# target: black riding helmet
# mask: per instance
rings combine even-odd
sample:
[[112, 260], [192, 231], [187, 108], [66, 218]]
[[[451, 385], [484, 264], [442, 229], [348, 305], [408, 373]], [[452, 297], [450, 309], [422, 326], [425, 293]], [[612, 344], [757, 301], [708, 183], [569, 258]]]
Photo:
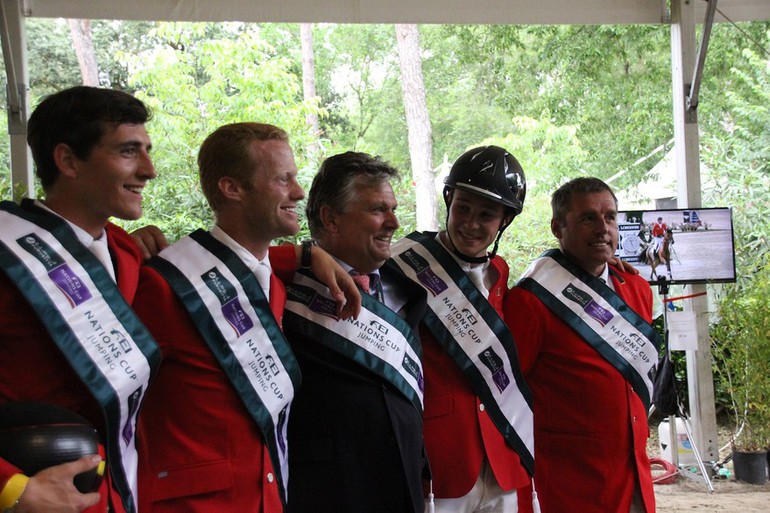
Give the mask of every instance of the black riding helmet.
[[452, 192], [454, 188], [459, 188], [502, 204], [506, 207], [506, 216], [510, 216], [510, 221], [501, 223], [493, 249], [489, 257], [476, 258], [467, 256], [454, 249], [455, 253], [463, 260], [473, 263], [484, 262], [496, 254], [501, 235], [513, 219], [522, 212], [526, 191], [526, 180], [522, 167], [513, 155], [503, 148], [491, 145], [474, 148], [465, 152], [456, 160], [444, 182], [445, 186], [443, 193], [445, 203], [448, 211], [452, 200]]

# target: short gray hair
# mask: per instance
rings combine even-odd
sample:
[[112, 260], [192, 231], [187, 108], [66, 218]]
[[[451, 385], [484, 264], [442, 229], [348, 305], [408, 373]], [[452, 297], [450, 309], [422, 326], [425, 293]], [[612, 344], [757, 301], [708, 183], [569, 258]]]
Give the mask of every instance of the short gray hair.
[[565, 220], [571, 205], [571, 201], [574, 194], [585, 194], [609, 191], [615, 202], [616, 209], [618, 203], [617, 199], [613, 191], [606, 183], [599, 179], [594, 177], [580, 177], [569, 181], [561, 186], [553, 193], [551, 201], [552, 213], [552, 219], [558, 221], [561, 225]]
[[359, 152], [348, 151], [344, 153], [332, 156], [326, 159], [315, 176], [308, 194], [306, 213], [310, 231], [312, 237], [317, 238], [323, 233], [324, 228], [320, 213], [322, 206], [328, 206], [339, 212], [344, 213], [354, 198], [356, 187], [374, 187], [384, 182], [388, 183], [393, 179], [400, 179], [399, 171], [378, 157]]

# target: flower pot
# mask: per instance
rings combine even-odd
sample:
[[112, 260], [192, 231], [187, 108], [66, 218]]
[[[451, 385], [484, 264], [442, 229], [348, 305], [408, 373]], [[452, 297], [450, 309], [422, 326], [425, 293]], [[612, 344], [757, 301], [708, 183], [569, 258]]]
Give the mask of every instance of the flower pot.
[[746, 452], [734, 451], [732, 459], [734, 472], [734, 475], [737, 480], [753, 484], [765, 484], [768, 479], [768, 455], [767, 451], [761, 452]]

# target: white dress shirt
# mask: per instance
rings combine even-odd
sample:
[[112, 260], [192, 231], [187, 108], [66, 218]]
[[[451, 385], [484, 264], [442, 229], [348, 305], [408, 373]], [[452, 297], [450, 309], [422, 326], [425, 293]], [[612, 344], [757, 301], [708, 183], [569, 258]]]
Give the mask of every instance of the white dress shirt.
[[270, 278], [272, 271], [268, 253], [262, 260], [257, 259], [253, 254], [233, 239], [218, 226], [216, 225], [209, 231], [212, 236], [230, 249], [236, 254], [256, 277], [264, 293], [266, 298], [270, 299]]

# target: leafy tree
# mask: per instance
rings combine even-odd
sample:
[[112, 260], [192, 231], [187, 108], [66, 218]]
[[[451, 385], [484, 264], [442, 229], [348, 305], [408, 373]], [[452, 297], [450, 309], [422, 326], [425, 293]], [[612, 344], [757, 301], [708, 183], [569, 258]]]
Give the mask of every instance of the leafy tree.
[[[766, 198], [770, 185], [770, 76], [768, 70], [769, 57], [760, 55], [755, 51], [746, 47], [741, 54], [754, 65], [746, 69], [732, 68], [727, 78], [735, 85], [728, 94], [732, 107], [720, 127], [704, 136], [702, 154], [707, 164], [703, 194], [704, 204], [714, 206], [732, 206], [736, 239], [736, 264], [739, 280], [735, 287], [749, 295], [761, 269], [766, 269], [770, 261], [770, 206]], [[770, 30], [764, 40], [770, 43]]]
[[154, 145], [153, 155], [160, 176], [149, 186], [144, 217], [141, 222], [157, 224], [173, 240], [193, 229], [210, 224], [211, 216], [199, 189], [196, 168], [197, 151], [204, 137], [222, 124], [247, 120], [271, 123], [285, 129], [292, 137], [291, 143], [301, 165], [306, 149], [313, 139], [305, 123], [305, 117], [314, 108], [303, 101], [299, 77], [287, 71], [291, 65], [286, 59], [276, 54], [274, 48], [261, 38], [259, 25], [231, 24], [217, 27], [213, 34], [210, 24], [159, 23], [151, 35], [166, 43], [136, 55], [121, 54], [120, 58], [129, 71], [129, 85], [153, 110], [154, 118], [148, 126]]
[[423, 77], [422, 60], [418, 26], [414, 24], [396, 24], [395, 31], [401, 72], [400, 76], [407, 124], [411, 168], [415, 185], [417, 220], [417, 228], [421, 230], [437, 230], [437, 198], [434, 181], [432, 158], [432, 130], [428, 111]]
[[399, 81], [399, 72], [395, 41], [392, 26], [374, 25], [333, 25], [319, 28], [316, 34], [316, 54], [317, 90], [329, 114], [322, 122], [334, 152], [350, 150], [363, 151], [379, 155], [401, 169], [408, 163], [408, 153], [406, 141], [406, 127]]
[[[587, 156], [582, 167], [587, 173], [601, 177], [607, 177], [626, 167], [670, 137], [672, 132], [670, 97], [670, 62], [666, 28], [657, 26], [460, 26], [447, 28], [462, 41], [461, 63], [476, 67], [480, 86], [490, 90], [511, 116], [527, 116], [537, 119], [547, 119], [556, 125], [575, 126]], [[636, 180], [645, 169], [640, 169], [628, 175], [627, 180]]]

